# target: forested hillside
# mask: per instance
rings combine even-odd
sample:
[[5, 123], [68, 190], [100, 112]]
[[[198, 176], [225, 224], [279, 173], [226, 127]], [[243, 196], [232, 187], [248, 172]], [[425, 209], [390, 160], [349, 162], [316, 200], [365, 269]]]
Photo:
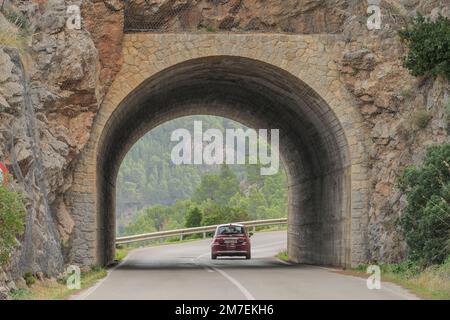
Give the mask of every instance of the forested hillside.
[[172, 148], [178, 143], [170, 141], [171, 133], [177, 128], [185, 128], [192, 132], [194, 120], [203, 120], [203, 129], [214, 128], [223, 130], [227, 128], [247, 128], [241, 124], [228, 119], [212, 116], [190, 116], [173, 120], [154, 129], [137, 142], [125, 157], [119, 172], [117, 184], [117, 220], [118, 234], [130, 234], [171, 229], [186, 226], [189, 215], [196, 209], [200, 211], [201, 219], [197, 224], [219, 223], [232, 217], [239, 220], [282, 217], [287, 215], [287, 183], [284, 169], [280, 167], [279, 174], [271, 176], [261, 176], [259, 165], [232, 165], [228, 166], [188, 165], [174, 165], [170, 159]]

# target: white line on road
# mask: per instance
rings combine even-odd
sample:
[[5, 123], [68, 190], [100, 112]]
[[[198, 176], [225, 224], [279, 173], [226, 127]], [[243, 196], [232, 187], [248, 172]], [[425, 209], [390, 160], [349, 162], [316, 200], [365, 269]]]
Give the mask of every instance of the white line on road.
[[248, 300], [255, 300], [255, 299], [251, 293], [238, 281], [222, 270], [214, 267], [212, 267], [212, 269], [218, 272], [238, 288], [246, 298]]
[[[215, 267], [211, 266], [207, 266], [211, 269], [209, 272], [213, 272], [215, 271], [219, 273], [225, 278], [229, 281], [235, 286], [236, 286], [239, 291], [244, 295], [247, 300], [255, 300], [254, 296], [242, 285], [239, 281], [232, 277], [224, 271]], [[199, 259], [203, 257], [208, 255], [210, 253], [205, 253], [200, 255], [194, 260], [196, 260], [196, 264], [200, 265], [200, 263]], [[204, 267], [205, 269], [208, 267]]]
[[213, 273], [214, 271], [213, 269], [207, 266], [201, 264], [198, 259], [206, 254], [203, 254], [195, 259], [191, 259], [191, 261], [195, 264], [199, 266], [202, 266], [204, 270], [210, 273]]

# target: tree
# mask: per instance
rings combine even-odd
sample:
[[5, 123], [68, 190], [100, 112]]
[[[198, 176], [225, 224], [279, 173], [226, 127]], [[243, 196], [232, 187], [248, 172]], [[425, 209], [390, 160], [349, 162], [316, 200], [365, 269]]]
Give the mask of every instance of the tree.
[[400, 32], [400, 37], [408, 43], [409, 51], [404, 63], [405, 67], [409, 69], [414, 76], [427, 75], [436, 76], [440, 74], [445, 76], [450, 80], [450, 21], [448, 18], [441, 16], [434, 22], [420, 15], [415, 20], [413, 25], [407, 29]]
[[219, 207], [223, 207], [229, 205], [230, 200], [235, 194], [240, 192], [239, 182], [235, 174], [231, 171], [230, 167], [226, 165], [222, 165], [221, 170], [219, 174], [212, 173], [208, 173], [203, 175], [199, 186], [194, 193], [193, 200], [199, 203], [207, 200], [211, 200], [215, 202]]
[[[190, 212], [196, 205], [202, 214], [202, 223], [215, 224], [215, 221], [230, 222], [230, 214], [218, 209], [225, 207], [239, 209], [249, 214], [249, 219], [287, 216], [287, 183], [284, 170], [273, 176], [262, 176], [260, 173], [261, 165], [210, 165], [174, 165], [170, 159], [172, 145], [169, 143], [171, 133], [174, 129], [183, 128], [192, 130], [194, 120], [203, 120], [204, 129], [211, 128], [237, 128], [248, 129], [241, 124], [225, 118], [210, 116], [189, 116], [167, 122], [151, 131], [136, 143], [126, 156], [121, 165], [117, 180], [117, 228], [120, 235], [123, 231], [127, 234], [144, 233], [163, 229], [167, 230], [185, 227]], [[210, 211], [208, 217], [204, 219], [204, 206]], [[244, 219], [237, 217], [235, 221]], [[252, 194], [251, 188], [255, 188]]]
[[195, 227], [199, 227], [201, 224], [202, 218], [202, 214], [199, 208], [197, 207], [195, 207], [189, 211], [186, 218], [186, 222], [185, 226], [188, 228]]
[[219, 224], [223, 223], [224, 220], [222, 216], [222, 211], [221, 213], [220, 208], [214, 201], [210, 200], [207, 200], [202, 203], [201, 207], [203, 214], [202, 222], [201, 223], [203, 226]]
[[403, 210], [400, 220], [400, 226], [406, 240], [409, 250], [409, 258], [423, 265], [440, 264], [449, 256], [450, 252], [450, 144], [430, 146], [423, 164], [421, 167], [411, 166], [406, 169], [401, 176], [398, 183], [400, 190], [406, 195], [407, 205]]

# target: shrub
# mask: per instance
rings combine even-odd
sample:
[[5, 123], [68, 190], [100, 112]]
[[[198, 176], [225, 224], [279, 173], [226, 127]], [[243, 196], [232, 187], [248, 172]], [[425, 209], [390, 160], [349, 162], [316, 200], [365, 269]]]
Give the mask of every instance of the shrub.
[[444, 112], [445, 120], [447, 124], [447, 128], [448, 127], [450, 126], [450, 98], [445, 105], [444, 108]]
[[450, 79], [450, 19], [440, 16], [437, 20], [433, 22], [428, 18], [418, 15], [411, 26], [404, 30], [400, 31], [400, 36], [407, 44], [409, 48], [409, 52], [405, 58], [404, 65], [414, 76], [429, 75], [435, 76], [442, 75]]
[[198, 207], [194, 207], [188, 212], [185, 225], [187, 228], [198, 227], [201, 225], [202, 218], [202, 214]]
[[442, 263], [450, 253], [450, 144], [429, 146], [423, 165], [419, 167], [411, 166], [407, 168], [399, 178], [398, 183], [399, 188], [406, 196], [407, 204], [403, 210], [399, 223], [409, 249], [409, 259], [424, 266]]
[[24, 230], [24, 220], [26, 211], [22, 197], [17, 193], [9, 191], [6, 187], [0, 185], [0, 265], [4, 265], [8, 262], [11, 253], [16, 244], [16, 236], [21, 235]]
[[36, 278], [34, 276], [31, 272], [27, 272], [26, 274], [25, 272], [24, 279], [28, 287], [29, 285], [29, 287], [36, 283]]
[[414, 126], [420, 129], [424, 129], [427, 127], [429, 123], [432, 118], [432, 114], [430, 112], [423, 110], [422, 110], [415, 112], [413, 115], [413, 122]]

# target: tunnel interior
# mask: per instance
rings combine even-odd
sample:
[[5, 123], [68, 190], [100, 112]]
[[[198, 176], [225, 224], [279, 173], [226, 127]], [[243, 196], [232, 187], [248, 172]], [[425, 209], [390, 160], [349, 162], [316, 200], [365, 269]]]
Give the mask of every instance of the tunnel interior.
[[247, 58], [227, 56], [215, 56], [190, 60], [168, 68], [149, 78], [123, 100], [108, 120], [100, 138], [97, 150], [97, 251], [98, 263], [107, 264], [113, 261], [115, 244], [115, 191], [117, 175], [123, 158], [136, 141], [156, 126], [179, 117], [191, 115], [216, 115], [237, 121], [249, 127], [280, 130], [280, 155], [288, 177], [289, 202], [288, 207], [288, 252], [291, 260], [301, 263], [340, 266], [350, 265], [350, 174], [348, 145], [342, 126], [331, 108], [316, 92], [299, 79], [284, 70], [266, 63]]

